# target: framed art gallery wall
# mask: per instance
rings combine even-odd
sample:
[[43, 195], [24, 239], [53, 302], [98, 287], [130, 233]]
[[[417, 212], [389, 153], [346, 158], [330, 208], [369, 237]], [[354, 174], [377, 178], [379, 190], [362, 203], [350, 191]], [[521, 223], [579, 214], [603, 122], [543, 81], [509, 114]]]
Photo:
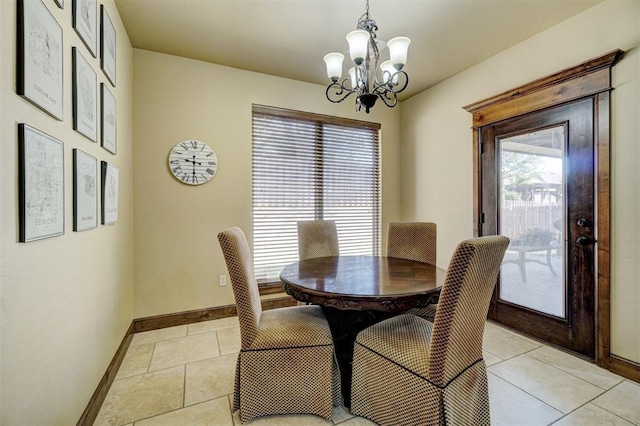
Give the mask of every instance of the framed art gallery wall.
[[[87, 19], [80, 31], [89, 41], [83, 40], [73, 24], [75, 0], [1, 0], [0, 5], [0, 166], [0, 282], [3, 304], [0, 314], [0, 390], [0, 424], [77, 424], [133, 319], [133, 260], [132, 48], [113, 0], [96, 0], [83, 9], [95, 12], [95, 20]], [[31, 65], [18, 62], [18, 6], [26, 6], [44, 22], [28, 35], [60, 45], [60, 62], [37, 49], [51, 44], [32, 43]], [[100, 224], [100, 161], [106, 161], [119, 169], [117, 222], [107, 226]], [[83, 82], [77, 86], [84, 118], [89, 117], [96, 126], [87, 136], [74, 129], [73, 48], [88, 62], [88, 75], [94, 74], [95, 84]], [[20, 212], [20, 128], [26, 129], [27, 157], [24, 194], [44, 205], [43, 194], [59, 196], [60, 202], [45, 215], [35, 208], [22, 210], [29, 222], [22, 220]], [[106, 63], [109, 77], [102, 68], [100, 34], [102, 9], [111, 26], [108, 41], [112, 55]], [[109, 92], [105, 110], [108, 127], [103, 143], [101, 128], [101, 85]], [[63, 159], [51, 167], [37, 160], [39, 154], [56, 155], [61, 146]], [[62, 180], [51, 181], [39, 192], [30, 186], [50, 174], [60, 173]], [[19, 89], [19, 69], [26, 66], [30, 71], [24, 90]], [[89, 51], [87, 44], [96, 45], [95, 52]], [[74, 150], [79, 160], [74, 169]], [[50, 81], [41, 80], [43, 74], [51, 77]], [[74, 191], [74, 171], [77, 184]]]

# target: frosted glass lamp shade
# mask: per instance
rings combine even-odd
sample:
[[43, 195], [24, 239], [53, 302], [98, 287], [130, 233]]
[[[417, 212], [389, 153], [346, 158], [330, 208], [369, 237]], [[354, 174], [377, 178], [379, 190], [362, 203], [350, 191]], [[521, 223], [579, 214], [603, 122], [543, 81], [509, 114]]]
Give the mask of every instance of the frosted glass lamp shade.
[[370, 36], [369, 32], [362, 30], [356, 30], [347, 34], [346, 38], [349, 44], [349, 50], [351, 59], [358, 65], [359, 65], [363, 62], [367, 55]]
[[344, 59], [344, 55], [340, 53], [334, 52], [328, 54], [324, 56], [324, 60], [326, 64], [327, 74], [330, 79], [335, 81], [339, 80], [342, 75], [342, 64]]
[[[382, 73], [382, 77], [384, 84], [389, 83], [389, 79], [397, 72], [396, 68], [393, 65], [389, 59], [388, 61], [384, 61], [380, 66], [380, 68]], [[393, 83], [397, 83], [398, 79], [397, 75], [393, 77]]]
[[387, 45], [389, 49], [390, 53], [390, 60], [393, 65], [396, 69], [401, 70], [406, 63], [407, 59], [408, 48], [411, 42], [409, 38], [405, 37], [397, 37], [388, 41]]

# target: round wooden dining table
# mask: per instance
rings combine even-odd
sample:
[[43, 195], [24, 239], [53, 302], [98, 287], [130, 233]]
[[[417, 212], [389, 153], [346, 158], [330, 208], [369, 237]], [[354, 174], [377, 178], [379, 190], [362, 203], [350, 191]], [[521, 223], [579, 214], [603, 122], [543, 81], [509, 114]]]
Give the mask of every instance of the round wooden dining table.
[[396, 258], [379, 256], [337, 256], [308, 259], [292, 263], [281, 270], [280, 276], [285, 292], [298, 301], [321, 305], [331, 329], [341, 374], [342, 384], [342, 392], [345, 406], [350, 407], [351, 366], [353, 347], [357, 333], [369, 326], [415, 307], [423, 307], [437, 302], [446, 271], [436, 266], [424, 263]]

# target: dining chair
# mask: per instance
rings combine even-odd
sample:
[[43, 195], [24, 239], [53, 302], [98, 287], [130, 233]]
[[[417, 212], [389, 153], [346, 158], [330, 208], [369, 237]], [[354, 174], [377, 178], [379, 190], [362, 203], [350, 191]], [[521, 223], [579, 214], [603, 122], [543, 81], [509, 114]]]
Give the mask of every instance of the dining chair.
[[509, 242], [505, 236], [486, 236], [463, 241], [457, 247], [452, 256], [442, 290], [434, 323], [414, 315], [404, 314], [382, 321], [361, 331], [357, 336], [354, 348], [351, 402], [351, 414], [366, 417], [382, 425], [401, 424], [440, 425], [490, 425], [490, 417], [486, 367], [483, 357], [482, 346], [484, 328], [489, 304], [501, 262]]
[[[436, 265], [437, 251], [437, 227], [435, 223], [429, 222], [390, 222], [388, 227], [387, 246], [387, 256], [397, 258], [411, 260]], [[421, 317], [433, 322], [435, 314], [438, 305], [433, 304], [419, 308], [413, 308], [407, 312]]]
[[340, 378], [331, 332], [321, 307], [314, 305], [302, 305], [263, 311], [249, 247], [244, 234], [240, 228], [234, 227], [219, 233], [218, 236], [232, 284], [240, 326], [241, 346], [236, 365], [233, 405], [233, 412], [240, 410], [240, 418], [243, 423], [259, 416], [291, 414], [314, 414], [330, 420], [333, 408], [341, 403]]
[[299, 261], [312, 258], [338, 256], [339, 254], [339, 244], [335, 220], [314, 220], [310, 221], [297, 221]]

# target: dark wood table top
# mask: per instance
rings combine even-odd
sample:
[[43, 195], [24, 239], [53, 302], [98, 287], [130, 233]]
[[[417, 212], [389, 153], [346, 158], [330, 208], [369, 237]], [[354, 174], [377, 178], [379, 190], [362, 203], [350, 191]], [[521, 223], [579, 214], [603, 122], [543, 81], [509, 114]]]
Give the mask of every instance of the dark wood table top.
[[402, 312], [414, 307], [421, 307], [437, 302], [440, 290], [445, 278], [446, 271], [433, 265], [395, 258], [378, 256], [339, 256], [309, 259], [293, 263], [285, 267], [280, 274], [284, 290], [296, 300], [347, 310], [374, 310], [390, 312]]

